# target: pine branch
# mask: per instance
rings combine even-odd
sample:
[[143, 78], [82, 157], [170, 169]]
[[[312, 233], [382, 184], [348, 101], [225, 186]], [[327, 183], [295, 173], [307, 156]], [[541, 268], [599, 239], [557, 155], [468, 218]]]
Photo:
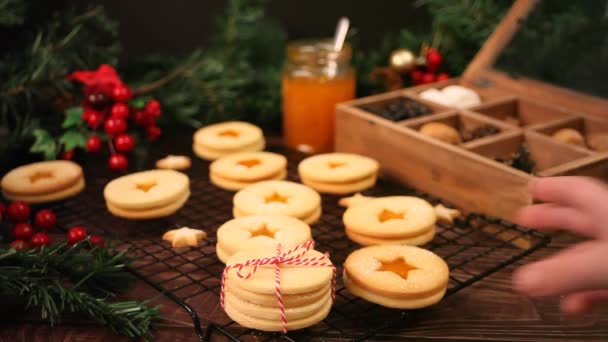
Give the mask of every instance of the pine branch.
[[12, 249], [0, 249], [0, 294], [14, 296], [23, 299], [27, 308], [38, 307], [41, 312], [41, 317], [52, 325], [60, 323], [62, 316], [67, 313], [83, 313], [118, 333], [131, 337], [149, 337], [155, 321], [159, 319], [158, 308], [148, 308], [145, 303], [134, 301], [111, 303], [106, 301], [131, 286], [132, 277], [124, 269], [129, 262], [126, 255], [127, 251], [117, 252], [112, 248], [92, 248], [87, 239], [69, 247], [65, 243], [39, 250], [19, 251]]
[[160, 88], [177, 78], [187, 73], [197, 69], [205, 61], [198, 61], [189, 65], [184, 65], [176, 68], [171, 73], [156, 80], [152, 82], [144, 84], [134, 91], [134, 97], [135, 97], [147, 94]]

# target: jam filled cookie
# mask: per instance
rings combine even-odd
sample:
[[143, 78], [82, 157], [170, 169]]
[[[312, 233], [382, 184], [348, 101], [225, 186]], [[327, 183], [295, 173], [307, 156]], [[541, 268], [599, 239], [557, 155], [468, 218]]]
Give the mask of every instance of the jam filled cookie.
[[271, 249], [279, 243], [286, 248], [291, 248], [312, 239], [310, 227], [304, 222], [290, 216], [274, 215], [267, 215], [263, 216], [250, 216], [233, 219], [223, 224], [217, 231], [217, 240], [216, 251], [220, 260], [225, 263], [231, 255], [245, 248], [256, 247], [267, 247]]
[[73, 162], [59, 160], [61, 161], [50, 161], [38, 162], [18, 167], [10, 171], [2, 178], [1, 185], [4, 197], [10, 200], [15, 200], [24, 201], [30, 203], [39, 203], [56, 201], [70, 197], [79, 193], [84, 189], [85, 185], [82, 169], [79, 165]]
[[252, 151], [262, 151], [265, 147], [265, 142], [262, 130], [258, 127], [246, 122], [233, 121], [210, 125], [197, 130], [194, 136], [194, 140], [193, 149], [196, 155], [207, 160], [214, 160], [223, 156], [239, 152]]
[[267, 152], [242, 152], [229, 155], [218, 159], [211, 163], [210, 168], [210, 179], [212, 183], [219, 187], [227, 190], [236, 191], [258, 182], [268, 180], [281, 180], [286, 178], [287, 174], [287, 159], [283, 156], [275, 153]]
[[343, 219], [347, 235], [354, 241], [363, 245], [382, 244], [403, 244], [420, 245], [431, 241], [435, 233], [435, 224], [437, 219], [435, 210], [431, 204], [424, 200], [416, 197], [402, 196], [390, 196], [370, 199], [359, 204], [350, 207], [344, 212]]
[[[232, 268], [227, 271], [225, 283], [224, 308], [229, 317], [238, 323], [246, 327], [267, 331], [281, 331], [284, 327], [277, 300], [276, 289], [277, 283], [274, 263], [260, 266], [249, 278], [242, 278], [237, 275], [238, 268]], [[331, 285], [333, 274], [332, 267], [325, 266], [280, 264], [280, 287], [287, 328], [291, 330], [306, 328], [319, 322], [327, 316], [332, 306]], [[248, 260], [273, 257], [276, 252], [271, 248], [252, 248], [238, 252], [228, 259], [227, 266], [242, 263]], [[324, 255], [316, 250], [310, 250], [300, 258], [318, 258]], [[246, 274], [254, 267], [249, 266], [242, 269], [239, 273]], [[328, 259], [323, 262], [331, 263]]]
[[346, 288], [353, 294], [371, 302], [387, 307], [403, 309], [412, 309], [430, 306], [440, 301], [443, 297], [447, 288], [449, 275], [449, 267], [439, 256], [425, 249], [404, 245], [381, 245], [362, 248], [351, 253], [347, 258], [344, 264], [343, 280]]
[[131, 174], [117, 178], [108, 183], [104, 189], [104, 195], [109, 212], [117, 216], [132, 219], [143, 219], [163, 217], [172, 214], [183, 206], [189, 197], [190, 193], [189, 186], [189, 179], [185, 174], [172, 170], [151, 170]]
[[298, 166], [298, 171], [303, 183], [318, 191], [325, 193], [340, 194], [352, 193], [364, 190], [373, 187], [375, 184], [379, 166], [378, 162], [370, 158], [354, 154], [342, 153], [329, 153], [309, 157], [303, 160]]
[[321, 197], [316, 191], [304, 185], [287, 181], [264, 181], [249, 186], [236, 193], [233, 199], [233, 213], [235, 217], [239, 217], [255, 215], [263, 215], [274, 214], [291, 216], [299, 219], [309, 224], [311, 224], [318, 220], [321, 215]]

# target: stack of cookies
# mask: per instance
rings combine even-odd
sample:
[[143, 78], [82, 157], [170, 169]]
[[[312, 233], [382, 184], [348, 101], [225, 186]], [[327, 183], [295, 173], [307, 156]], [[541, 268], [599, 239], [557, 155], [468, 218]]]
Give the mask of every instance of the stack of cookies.
[[352, 240], [362, 245], [399, 244], [404, 244], [416, 246], [424, 244], [432, 240], [435, 234], [435, 224], [437, 219], [435, 210], [431, 204], [424, 200], [416, 197], [402, 196], [389, 196], [369, 199], [349, 207], [344, 213], [343, 218], [347, 236]]
[[375, 184], [379, 167], [379, 163], [373, 159], [355, 154], [341, 153], [329, 153], [309, 157], [303, 160], [298, 167], [298, 172], [303, 183], [320, 192], [332, 194], [345, 194], [357, 192], [373, 187]]
[[[237, 276], [237, 268], [229, 268], [225, 277], [224, 308], [229, 317], [241, 325], [247, 327], [267, 331], [283, 331], [283, 323], [276, 292], [275, 264], [268, 264], [259, 267], [256, 272], [246, 279]], [[287, 329], [292, 330], [306, 328], [319, 322], [327, 316], [332, 306], [332, 286], [333, 268], [326, 266], [299, 266], [280, 264], [280, 288], [287, 321]], [[272, 248], [256, 248], [240, 251], [228, 259], [227, 266], [243, 263], [248, 260], [273, 257], [275, 253]], [[302, 258], [323, 257], [322, 253], [310, 249]], [[252, 266], [241, 269], [241, 274], [246, 274], [252, 270]]]
[[81, 167], [76, 163], [69, 161], [57, 160], [59, 161], [47, 161], [34, 163], [18, 167], [10, 171], [2, 178], [1, 185], [4, 197], [7, 199], [15, 201], [23, 201], [29, 203], [40, 203], [56, 201], [73, 196], [81, 192], [85, 186], [85, 182]]
[[287, 159], [283, 156], [279, 154], [268, 152], [241, 152], [219, 158], [210, 164], [210, 179], [212, 183], [219, 187], [227, 190], [236, 191], [258, 182], [268, 180], [281, 180], [286, 178], [287, 174]]
[[316, 191], [302, 184], [286, 181], [264, 181], [249, 186], [237, 192], [233, 199], [233, 214], [235, 218], [254, 215], [266, 215], [270, 214], [291, 216], [301, 220], [309, 224], [316, 222], [320, 217], [322, 212], [321, 205], [321, 197]]
[[223, 156], [239, 152], [252, 151], [262, 151], [265, 147], [265, 142], [262, 130], [258, 127], [247, 122], [231, 121], [216, 124], [204, 127], [196, 131], [194, 135], [194, 140], [193, 149], [195, 154], [201, 158], [208, 160], [214, 160]]
[[117, 178], [108, 183], [104, 189], [104, 195], [108, 210], [116, 216], [132, 219], [148, 219], [169, 216], [182, 207], [190, 196], [189, 179], [185, 174], [172, 170], [151, 170], [131, 174]]
[[402, 245], [387, 245], [366, 247], [352, 252], [347, 258], [344, 264], [343, 279], [346, 288], [353, 294], [374, 303], [387, 307], [403, 309], [412, 309], [426, 307], [439, 302], [443, 297], [447, 288], [449, 277], [449, 269], [446, 263], [437, 255], [427, 250], [417, 247]]
[[309, 226], [304, 222], [290, 216], [272, 215], [263, 215], [259, 216], [251, 216], [233, 219], [223, 224], [217, 231], [217, 238], [216, 253], [218, 257], [222, 262], [226, 263], [231, 256], [241, 250], [254, 247], [265, 247], [271, 250], [279, 243], [285, 248], [289, 249], [312, 239], [311, 230]]

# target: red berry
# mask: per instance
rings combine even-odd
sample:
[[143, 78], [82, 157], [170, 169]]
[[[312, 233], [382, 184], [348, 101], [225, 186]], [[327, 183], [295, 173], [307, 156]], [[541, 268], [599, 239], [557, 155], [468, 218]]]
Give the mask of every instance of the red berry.
[[27, 246], [26, 242], [22, 240], [15, 240], [8, 246], [18, 251], [26, 248]]
[[68, 244], [74, 244], [85, 239], [87, 235], [87, 230], [82, 227], [77, 226], [70, 229], [69, 230], [67, 234], [67, 240]]
[[421, 82], [423, 84], [427, 84], [435, 82], [436, 78], [434, 74], [430, 72], [423, 74], [423, 76]]
[[87, 120], [88, 126], [94, 129], [98, 127], [102, 122], [104, 118], [102, 113], [96, 111], [92, 111], [89, 115]]
[[40, 232], [33, 235], [33, 236], [30, 240], [30, 244], [34, 247], [40, 247], [44, 245], [48, 246], [49, 244], [50, 246], [51, 241], [48, 235], [45, 233]]
[[149, 140], [153, 141], [154, 140], [155, 140], [161, 135], [162, 131], [158, 126], [154, 125], [150, 125], [146, 127], [146, 132], [148, 136]]
[[105, 239], [102, 237], [98, 235], [91, 235], [89, 239], [90, 243], [96, 246], [101, 247], [105, 246]]
[[450, 75], [446, 73], [440, 73], [437, 77], [437, 81], [444, 81], [450, 79]]
[[127, 169], [128, 165], [128, 161], [126, 157], [124, 155], [120, 154], [114, 154], [110, 156], [108, 165], [111, 170], [117, 171], [121, 171]]
[[96, 135], [92, 135], [87, 139], [86, 144], [86, 148], [88, 152], [95, 153], [100, 151], [102, 147], [102, 141], [100, 137]]
[[84, 108], [83, 112], [81, 116], [82, 121], [88, 123], [90, 117], [92, 113], [95, 113], [100, 115], [102, 114], [93, 109], [89, 108]]
[[110, 113], [110, 117], [115, 118], [123, 119], [125, 120], [128, 118], [129, 114], [129, 109], [128, 105], [124, 103], [119, 102], [114, 104], [111, 108]]
[[135, 112], [134, 117], [135, 124], [139, 126], [146, 126], [153, 123], [155, 119], [146, 113], [146, 112], [139, 110]]
[[435, 71], [439, 68], [442, 63], [443, 59], [441, 55], [436, 49], [432, 48], [428, 48], [426, 52], [426, 60], [427, 68], [431, 71]]
[[59, 157], [63, 160], [72, 160], [74, 152], [74, 149], [73, 149], [66, 151], [62, 152], [61, 156]]
[[111, 100], [107, 95], [102, 92], [92, 92], [86, 96], [86, 100], [88, 105], [89, 105], [93, 108], [98, 110], [102, 110], [106, 108], [111, 102]]
[[31, 238], [34, 234], [34, 230], [31, 224], [27, 223], [16, 223], [12, 231], [13, 237], [18, 240], [27, 240]]
[[114, 87], [112, 91], [112, 95], [115, 101], [122, 102], [126, 102], [130, 100], [132, 96], [132, 93], [130, 89], [125, 85], [118, 85]]
[[144, 108], [144, 111], [151, 116], [155, 118], [156, 118], [160, 117], [162, 113], [161, 108], [160, 102], [156, 100], [152, 100], [148, 101]]
[[114, 145], [117, 151], [125, 153], [130, 151], [133, 150], [135, 144], [134, 140], [131, 135], [127, 134], [119, 134], [114, 140]]
[[16, 201], [11, 203], [8, 207], [7, 212], [8, 216], [12, 221], [17, 222], [22, 222], [28, 220], [31, 212], [31, 210], [28, 204], [24, 202], [20, 201]]
[[35, 223], [36, 227], [46, 230], [54, 228], [56, 224], [56, 216], [54, 212], [52, 210], [48, 209], [45, 209], [38, 211], [35, 216]]
[[413, 70], [411, 73], [412, 82], [416, 85], [422, 84], [421, 83], [424, 73], [421, 70]]
[[104, 126], [105, 132], [109, 135], [117, 135], [126, 131], [127, 127], [126, 121], [124, 119], [116, 118], [108, 118], [105, 123]]

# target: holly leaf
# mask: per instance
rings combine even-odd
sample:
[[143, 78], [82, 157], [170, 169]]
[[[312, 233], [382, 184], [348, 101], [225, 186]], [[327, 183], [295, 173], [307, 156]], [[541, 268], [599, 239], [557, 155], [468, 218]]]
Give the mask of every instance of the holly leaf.
[[30, 147], [30, 152], [35, 153], [42, 153], [47, 161], [48, 160], [55, 159], [57, 152], [57, 145], [55, 141], [51, 135], [46, 131], [42, 129], [34, 129], [33, 133], [35, 140], [34, 144]]
[[65, 113], [66, 116], [62, 124], [62, 128], [66, 129], [69, 128], [75, 127], [81, 124], [82, 122], [83, 107], [73, 107], [66, 110]]
[[86, 140], [84, 136], [79, 131], [75, 130], [67, 130], [59, 139], [59, 143], [63, 145], [65, 151], [68, 151], [78, 147], [83, 148], [86, 146]]
[[131, 100], [129, 103], [130, 106], [138, 109], [142, 109], [146, 106], [144, 105], [152, 98], [149, 96], [144, 96]]

